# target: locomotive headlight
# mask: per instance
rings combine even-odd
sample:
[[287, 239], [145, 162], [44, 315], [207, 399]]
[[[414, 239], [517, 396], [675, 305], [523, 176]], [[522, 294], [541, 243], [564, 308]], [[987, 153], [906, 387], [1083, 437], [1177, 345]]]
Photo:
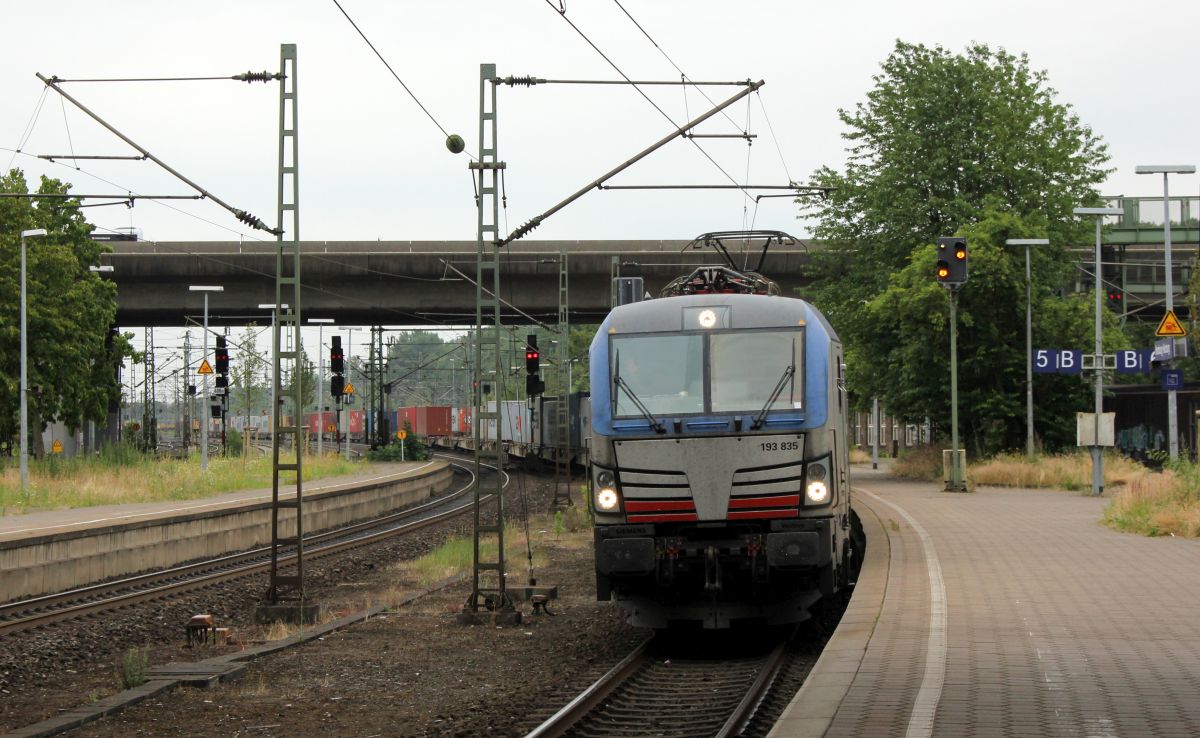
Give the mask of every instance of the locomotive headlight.
[[597, 474], [596, 480], [598, 485], [602, 488], [610, 488], [614, 487], [614, 477], [611, 471], [603, 470]]
[[815, 504], [822, 504], [828, 500], [829, 494], [828, 488], [823, 480], [815, 480], [809, 482], [805, 490], [806, 497], [809, 502]]
[[717, 317], [715, 312], [710, 309], [704, 309], [698, 315], [697, 320], [699, 325], [703, 328], [711, 328], [717, 323]]
[[807, 475], [810, 480], [824, 480], [826, 472], [825, 468], [822, 464], [816, 463], [808, 465], [807, 470]]
[[610, 512], [617, 509], [619, 502], [619, 497], [614, 487], [606, 486], [598, 489], [596, 493], [596, 503], [599, 510]]

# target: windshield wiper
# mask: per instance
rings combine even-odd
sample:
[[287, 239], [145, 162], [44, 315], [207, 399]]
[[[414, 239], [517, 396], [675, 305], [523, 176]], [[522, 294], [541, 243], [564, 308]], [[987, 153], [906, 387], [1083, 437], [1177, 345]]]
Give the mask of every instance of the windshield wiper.
[[795, 363], [787, 365], [784, 370], [772, 393], [756, 417], [751, 426], [751, 430], [758, 430], [765, 422], [768, 411], [778, 398], [787, 382], [795, 373]]
[[654, 430], [658, 433], [665, 433], [666, 429], [653, 415], [649, 410], [637, 396], [626, 382], [618, 375], [614, 379], [614, 383], [620, 388], [624, 390], [627, 395], [643, 415], [649, 422]]

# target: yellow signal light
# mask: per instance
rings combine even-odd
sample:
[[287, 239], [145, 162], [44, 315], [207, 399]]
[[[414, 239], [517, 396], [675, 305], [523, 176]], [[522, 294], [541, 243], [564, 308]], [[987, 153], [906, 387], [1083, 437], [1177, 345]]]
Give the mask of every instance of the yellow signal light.
[[956, 259], [961, 260], [966, 259], [967, 255], [966, 249], [961, 247], [955, 250], [955, 255]]
[[937, 270], [937, 276], [943, 279], [949, 277], [949, 271], [948, 267], [944, 266], [940, 266]]

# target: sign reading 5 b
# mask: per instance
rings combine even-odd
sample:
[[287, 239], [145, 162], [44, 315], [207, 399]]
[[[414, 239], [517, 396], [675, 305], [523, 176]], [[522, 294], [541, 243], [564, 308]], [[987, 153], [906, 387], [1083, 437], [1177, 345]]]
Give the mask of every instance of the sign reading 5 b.
[[1079, 374], [1082, 370], [1082, 350], [1039, 349], [1035, 351], [1033, 369], [1035, 373], [1050, 373]]

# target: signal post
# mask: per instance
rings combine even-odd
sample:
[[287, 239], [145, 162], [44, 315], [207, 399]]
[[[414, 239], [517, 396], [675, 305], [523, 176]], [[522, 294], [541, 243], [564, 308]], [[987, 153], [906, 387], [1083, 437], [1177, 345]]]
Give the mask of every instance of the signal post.
[[957, 292], [968, 280], [968, 252], [965, 238], [957, 237], [938, 238], [936, 247], [937, 259], [936, 274], [939, 284], [948, 290], [950, 305], [950, 332], [951, 412], [952, 442], [948, 455], [944, 460], [946, 482], [945, 491], [966, 492], [965, 467], [965, 452], [959, 450], [957, 391]]

